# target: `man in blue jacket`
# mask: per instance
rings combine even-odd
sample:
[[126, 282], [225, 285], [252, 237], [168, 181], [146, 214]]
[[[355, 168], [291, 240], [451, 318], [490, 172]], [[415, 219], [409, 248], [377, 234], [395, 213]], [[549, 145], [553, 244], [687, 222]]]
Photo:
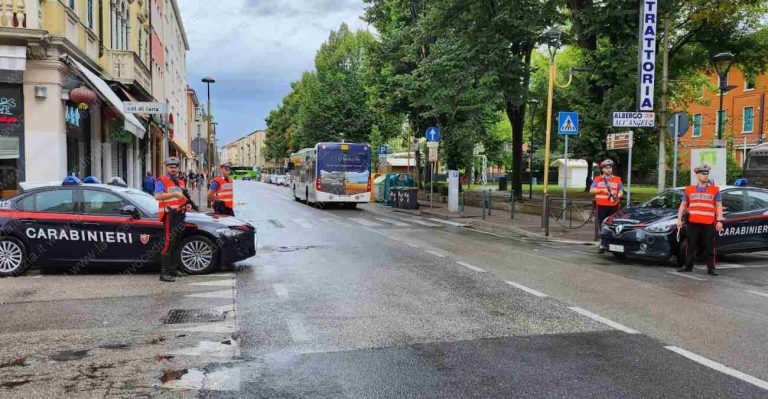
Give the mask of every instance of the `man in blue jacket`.
[[147, 171], [145, 178], [144, 176], [142, 187], [143, 191], [151, 195], [154, 195], [155, 185], [156, 182], [154, 177], [153, 176], [151, 171]]

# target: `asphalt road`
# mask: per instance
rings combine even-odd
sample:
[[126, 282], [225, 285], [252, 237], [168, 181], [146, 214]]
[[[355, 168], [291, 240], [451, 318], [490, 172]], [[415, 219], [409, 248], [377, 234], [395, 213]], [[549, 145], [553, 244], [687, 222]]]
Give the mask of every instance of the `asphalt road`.
[[[293, 201], [288, 189], [253, 182], [238, 182], [235, 188], [238, 216], [258, 227], [258, 255], [216, 275], [184, 278], [175, 284], [160, 284], [154, 272], [123, 275], [110, 270], [85, 271], [78, 275], [44, 271], [0, 283], [0, 397], [166, 397], [299, 398], [428, 398], [599, 397], [768, 398], [768, 257], [762, 254], [729, 257], [720, 277], [708, 277], [703, 270], [681, 276], [662, 265], [597, 255], [594, 248], [519, 237], [494, 236], [457, 226], [455, 222], [392, 212], [372, 204], [357, 210], [318, 209]], [[191, 310], [185, 319], [169, 320], [170, 311]]]

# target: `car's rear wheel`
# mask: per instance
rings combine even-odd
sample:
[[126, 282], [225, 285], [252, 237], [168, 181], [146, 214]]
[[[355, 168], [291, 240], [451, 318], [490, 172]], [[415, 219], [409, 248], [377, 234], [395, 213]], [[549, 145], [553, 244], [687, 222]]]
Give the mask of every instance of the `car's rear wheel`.
[[215, 269], [217, 264], [216, 259], [216, 248], [212, 240], [203, 236], [192, 236], [183, 240], [178, 253], [179, 263], [183, 272], [187, 274], [196, 275], [206, 274], [211, 272]]
[[18, 239], [11, 237], [2, 237], [0, 240], [0, 277], [14, 277], [23, 273], [29, 265], [26, 249], [23, 243]]

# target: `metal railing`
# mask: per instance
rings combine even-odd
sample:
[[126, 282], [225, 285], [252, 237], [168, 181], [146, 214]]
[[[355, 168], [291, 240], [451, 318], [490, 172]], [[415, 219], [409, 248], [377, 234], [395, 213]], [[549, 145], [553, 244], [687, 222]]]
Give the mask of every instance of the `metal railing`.
[[[583, 228], [596, 219], [596, 208], [594, 204], [594, 200], [589, 201], [585, 200], [574, 200], [555, 198], [545, 194], [542, 206], [542, 227], [545, 231], [545, 236], [549, 236], [550, 230], [550, 219], [554, 219], [558, 225], [565, 229], [573, 230]], [[597, 240], [599, 232], [595, 226], [595, 240]]]

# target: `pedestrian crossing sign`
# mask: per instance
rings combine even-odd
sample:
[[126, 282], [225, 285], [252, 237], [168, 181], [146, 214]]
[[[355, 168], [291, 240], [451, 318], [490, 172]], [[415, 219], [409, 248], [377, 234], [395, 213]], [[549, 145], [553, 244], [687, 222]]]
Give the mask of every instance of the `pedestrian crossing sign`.
[[560, 112], [558, 120], [558, 134], [563, 135], [578, 135], [579, 123], [579, 118], [577, 112]]

